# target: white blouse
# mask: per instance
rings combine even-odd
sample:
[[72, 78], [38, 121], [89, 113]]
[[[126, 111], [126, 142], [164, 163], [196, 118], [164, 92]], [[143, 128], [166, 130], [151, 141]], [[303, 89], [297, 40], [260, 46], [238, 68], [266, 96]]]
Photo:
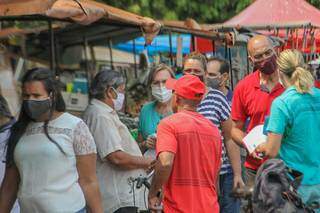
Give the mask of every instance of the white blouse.
[[14, 153], [14, 160], [20, 175], [20, 184], [18, 194], [18, 200], [21, 208], [21, 212], [31, 213], [55, 212], [67, 212], [76, 212], [85, 207], [85, 200], [84, 195], [78, 181], [79, 178], [76, 165], [76, 156], [96, 153], [96, 147], [92, 136], [86, 124], [80, 119], [68, 113], [64, 113], [57, 118], [49, 122], [48, 129], [49, 134], [52, 138], [62, 149], [65, 153], [61, 152], [55, 143], [50, 141], [44, 132], [44, 122], [33, 122], [29, 124], [25, 133], [21, 138], [16, 147]]

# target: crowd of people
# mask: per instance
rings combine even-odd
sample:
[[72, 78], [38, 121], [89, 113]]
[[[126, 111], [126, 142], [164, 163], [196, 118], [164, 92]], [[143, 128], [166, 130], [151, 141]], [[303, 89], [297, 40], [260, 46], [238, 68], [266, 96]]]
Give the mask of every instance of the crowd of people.
[[[58, 82], [49, 69], [37, 68], [27, 71], [22, 80], [22, 103], [19, 117], [15, 119], [10, 113], [5, 98], [0, 97], [0, 149], [5, 171], [0, 191], [0, 212], [24, 212], [28, 213], [57, 212], [79, 213], [94, 212], [134, 213], [139, 211], [164, 212], [183, 212], [190, 213], [205, 212], [240, 213], [241, 200], [231, 195], [235, 188], [254, 187], [257, 171], [265, 161], [271, 158], [280, 158], [288, 168], [301, 172], [303, 176], [298, 192], [304, 203], [320, 203], [320, 148], [317, 143], [320, 136], [320, 90], [314, 87], [314, 78], [305, 63], [302, 54], [296, 50], [285, 50], [278, 55], [267, 36], [258, 35], [251, 38], [248, 43], [248, 56], [253, 65], [253, 72], [239, 82], [233, 91], [228, 86], [230, 68], [227, 62], [219, 58], [207, 58], [199, 53], [192, 53], [185, 58], [183, 69], [183, 76], [177, 79], [171, 67], [161, 64], [151, 71], [149, 78], [149, 86], [153, 100], [143, 106], [139, 119], [139, 134], [136, 142], [128, 129], [119, 118], [117, 112], [122, 109], [125, 101], [126, 81], [120, 73], [112, 70], [105, 70], [98, 73], [92, 82], [90, 90], [90, 102], [81, 119], [68, 113], [58, 87]], [[257, 126], [264, 123], [267, 133], [267, 139], [252, 152], [248, 154], [243, 168], [240, 152], [245, 146], [243, 140], [247, 133]], [[153, 175], [148, 193], [144, 187], [137, 187], [136, 178], [147, 176], [151, 171]]]

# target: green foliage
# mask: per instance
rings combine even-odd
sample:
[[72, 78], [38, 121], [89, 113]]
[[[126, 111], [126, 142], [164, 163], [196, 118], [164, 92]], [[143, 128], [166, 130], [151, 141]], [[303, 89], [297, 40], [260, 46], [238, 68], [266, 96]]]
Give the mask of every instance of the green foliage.
[[[98, 0], [100, 1], [116, 7], [136, 13], [141, 15], [146, 16], [152, 17], [156, 19], [175, 20], [184, 20], [189, 17], [193, 18], [200, 23], [209, 23], [222, 22], [232, 17], [241, 11], [249, 5], [253, 0]], [[320, 0], [307, 0], [312, 4], [320, 9]]]
[[315, 6], [315, 7], [320, 8], [320, 1], [318, 0], [309, 0], [307, 1]]

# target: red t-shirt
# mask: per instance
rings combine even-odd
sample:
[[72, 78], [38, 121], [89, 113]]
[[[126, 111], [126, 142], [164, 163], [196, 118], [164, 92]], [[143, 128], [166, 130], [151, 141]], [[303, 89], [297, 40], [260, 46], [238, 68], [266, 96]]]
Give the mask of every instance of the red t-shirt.
[[[260, 87], [260, 78], [259, 71], [254, 71], [256, 72], [252, 73], [239, 82], [234, 91], [232, 103], [231, 116], [233, 120], [238, 121], [242, 121], [246, 123], [247, 119], [250, 119], [248, 126], [246, 130], [248, 132], [253, 128], [258, 125], [263, 124], [266, 116], [269, 116], [270, 112], [271, 105], [274, 99], [280, 95], [281, 95], [284, 90], [283, 86], [279, 83], [269, 92]], [[245, 163], [245, 167], [255, 170], [256, 171], [263, 162], [262, 160], [258, 160], [248, 155]]]
[[315, 80], [315, 84], [314, 85], [315, 87], [320, 89], [320, 80]]
[[211, 122], [197, 112], [185, 111], [181, 111], [162, 120], [159, 125], [157, 131], [157, 137], [156, 150], [158, 155], [162, 152], [173, 152], [175, 155], [172, 171], [168, 181], [164, 187], [164, 198], [163, 202], [164, 208], [164, 212], [169, 213], [175, 212], [194, 213], [219, 213], [219, 207], [216, 190], [216, 181], [220, 170], [221, 154], [221, 139], [219, 131]]

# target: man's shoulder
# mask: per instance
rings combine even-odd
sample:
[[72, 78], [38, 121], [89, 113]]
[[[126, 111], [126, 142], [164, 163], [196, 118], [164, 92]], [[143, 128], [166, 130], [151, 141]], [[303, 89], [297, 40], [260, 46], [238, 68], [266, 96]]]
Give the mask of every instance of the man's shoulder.
[[215, 89], [210, 89], [207, 94], [205, 98], [201, 103], [202, 104], [207, 102], [211, 100], [214, 101], [219, 101], [217, 102], [225, 101], [227, 100], [225, 95], [220, 91]]
[[219, 90], [210, 88], [208, 92], [207, 96], [214, 96], [225, 97], [225, 95]]
[[176, 113], [165, 118], [160, 122], [166, 124], [180, 128], [182, 128], [188, 126], [195, 121], [202, 121], [198, 123], [200, 123], [206, 125], [212, 126], [216, 127], [206, 118], [201, 113], [197, 112], [194, 112], [190, 113], [185, 111], [181, 111], [181, 112]]
[[180, 127], [184, 124], [188, 124], [190, 122], [195, 119], [201, 119], [202, 117], [202, 115], [198, 113], [195, 114], [191, 113], [187, 113], [183, 111], [182, 111], [175, 113], [163, 119], [162, 119], [160, 123], [169, 125], [173, 126]]
[[175, 113], [166, 117], [161, 120], [161, 123], [170, 124], [174, 124], [178, 122], [185, 117], [180, 113], [182, 112], [178, 112], [176, 113]]
[[239, 81], [235, 89], [238, 89], [242, 87], [249, 87], [254, 85], [252, 83], [256, 80], [257, 76], [256, 75], [258, 74], [255, 72], [251, 73], [243, 78], [243, 79]]
[[99, 106], [93, 104], [89, 104], [82, 116], [83, 120], [86, 122], [90, 121], [93, 122], [107, 121], [111, 123], [113, 123], [117, 114], [115, 114], [111, 112], [108, 110], [104, 109]]
[[208, 92], [207, 96], [203, 100], [198, 107], [198, 110], [203, 110], [203, 108], [214, 107], [216, 106], [228, 108], [229, 105], [228, 102], [227, 98], [221, 91], [213, 89], [210, 89]]

